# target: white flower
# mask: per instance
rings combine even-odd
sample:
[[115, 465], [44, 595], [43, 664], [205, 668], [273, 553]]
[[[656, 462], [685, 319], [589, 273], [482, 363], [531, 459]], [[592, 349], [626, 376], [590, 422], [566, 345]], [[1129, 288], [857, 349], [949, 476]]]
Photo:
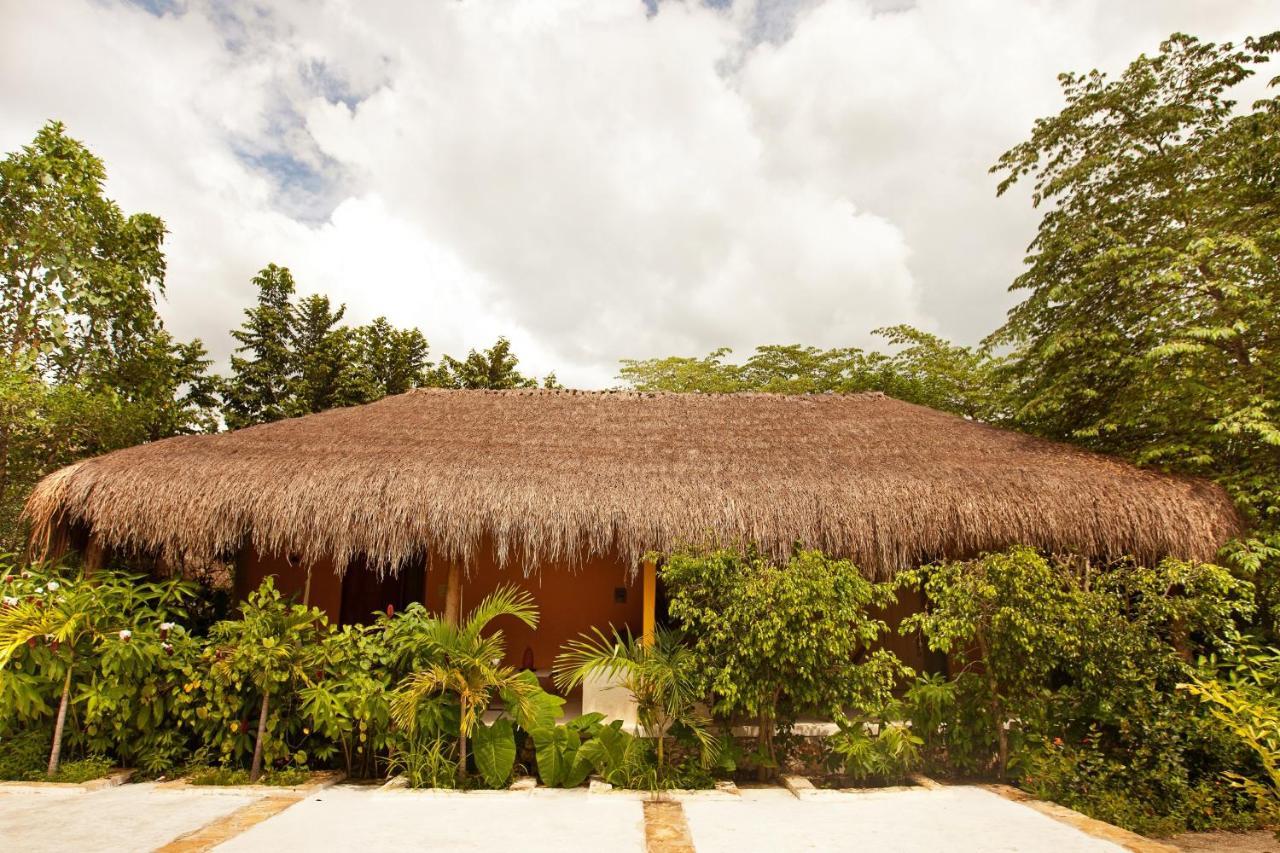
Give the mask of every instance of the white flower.
[[119, 639], [126, 642], [132, 637], [132, 632], [128, 629], [123, 629], [119, 631]]
[[4, 596], [3, 601], [4, 605], [8, 607], [12, 607], [17, 606], [19, 600], [15, 597], [9, 596]]
[[174, 630], [175, 624], [171, 622], [162, 622], [159, 627], [161, 631], [169, 631]]
[[35, 594], [40, 595], [44, 593], [44, 588], [42, 587], [36, 587], [34, 591]]
[[60, 584], [56, 581], [49, 581], [47, 585], [47, 589], [52, 592], [57, 590], [60, 588]]

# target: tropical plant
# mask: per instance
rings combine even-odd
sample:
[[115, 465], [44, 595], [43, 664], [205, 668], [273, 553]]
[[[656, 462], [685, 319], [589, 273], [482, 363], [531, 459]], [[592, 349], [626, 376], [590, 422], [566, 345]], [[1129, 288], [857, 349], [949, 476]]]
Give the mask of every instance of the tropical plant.
[[[845, 775], [856, 781], [873, 779], [889, 784], [899, 783], [920, 766], [922, 761], [920, 748], [924, 742], [904, 721], [886, 719], [874, 725], [859, 720], [837, 719], [838, 732], [827, 739], [832, 762]], [[891, 711], [886, 717], [898, 716]]]
[[709, 551], [684, 550], [666, 557], [661, 571], [669, 596], [669, 611], [686, 633], [698, 695], [714, 697], [712, 711], [728, 718], [744, 714], [758, 725], [757, 765], [762, 778], [779, 765], [774, 730], [788, 731], [799, 714], [810, 713], [836, 720], [853, 709], [868, 711], [885, 705], [897, 681], [911, 673], [890, 651], [872, 648], [889, 627], [871, 611], [888, 606], [896, 598], [893, 584], [872, 584], [851, 561], [832, 559], [816, 551], [799, 551], [783, 565], [754, 552], [724, 549]]
[[1261, 813], [1273, 824], [1280, 822], [1280, 649], [1241, 649], [1233, 666], [1224, 667], [1220, 678], [1196, 678], [1178, 686], [1205, 703], [1213, 717], [1221, 723], [1253, 753], [1262, 769], [1262, 780], [1231, 770], [1224, 773], [1230, 781], [1253, 797]]
[[667, 737], [686, 735], [695, 743], [700, 765], [705, 768], [714, 765], [720, 750], [718, 739], [711, 730], [709, 717], [698, 708], [702, 697], [695, 656], [678, 631], [657, 628], [650, 642], [614, 629], [609, 637], [598, 628], [568, 643], [556, 659], [553, 670], [557, 686], [567, 691], [594, 677], [616, 680], [635, 697], [638, 722], [642, 733], [656, 743], [656, 768], [659, 781], [664, 781], [669, 774], [666, 745]]
[[493, 621], [502, 617], [511, 617], [535, 629], [539, 618], [531, 593], [512, 586], [502, 586], [485, 597], [461, 624], [454, 626], [443, 620], [433, 620], [425, 637], [433, 660], [424, 668], [405, 677], [391, 701], [392, 719], [412, 736], [417, 732], [423, 702], [444, 695], [457, 704], [457, 783], [464, 786], [467, 778], [468, 741], [474, 737], [475, 762], [485, 781], [495, 788], [510, 776], [516, 754], [512, 719], [503, 717], [486, 727], [481, 718], [495, 698], [502, 698], [507, 713], [526, 730], [550, 724], [558, 715], [563, 701], [544, 692], [533, 675], [500, 663], [505, 658], [505, 643], [501, 628], [485, 633]]
[[[246, 683], [254, 688], [258, 698], [258, 715], [249, 775], [250, 780], [256, 782], [261, 774], [266, 750], [272, 697], [282, 693], [289, 696], [308, 681], [307, 667], [314, 646], [321, 638], [327, 620], [321, 610], [288, 603], [269, 576], [258, 589], [251, 593], [241, 608], [239, 619], [221, 621], [212, 628], [207, 654], [210, 658], [209, 676], [220, 688], [239, 694]], [[238, 720], [229, 725], [232, 734], [247, 736], [246, 726]], [[277, 742], [276, 751], [285, 752], [283, 744]]]
[[[0, 579], [0, 697], [16, 719], [38, 724], [50, 711], [49, 698], [57, 697], [47, 772], [50, 777], [58, 772], [69, 709], [73, 703], [86, 704], [86, 718], [92, 726], [111, 726], [117, 736], [98, 739], [98, 746], [116, 745], [126, 727], [125, 715], [136, 714], [148, 721], [163, 719], [165, 706], [150, 675], [154, 672], [157, 657], [168, 655], [174, 647], [169, 638], [172, 625], [167, 620], [182, 613], [182, 604], [192, 596], [188, 586], [178, 581], [155, 582], [106, 570], [88, 578], [46, 566], [17, 572], [7, 569]], [[78, 696], [73, 690], [83, 682], [90, 682]], [[171, 640], [179, 643], [176, 630]]]

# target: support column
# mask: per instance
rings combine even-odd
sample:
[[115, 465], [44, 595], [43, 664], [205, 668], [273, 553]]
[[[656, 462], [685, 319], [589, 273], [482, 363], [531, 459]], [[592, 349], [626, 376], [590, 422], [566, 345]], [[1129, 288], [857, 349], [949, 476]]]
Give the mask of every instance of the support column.
[[654, 560], [646, 559], [643, 564], [643, 624], [642, 645], [651, 646], [654, 642], [656, 627], [656, 564]]
[[106, 549], [98, 536], [90, 534], [83, 556], [83, 569], [86, 576], [91, 575], [101, 569], [106, 561]]
[[445, 601], [444, 620], [446, 624], [457, 627], [460, 623], [461, 597], [462, 588], [461, 567], [457, 561], [450, 560], [448, 565], [447, 584]]

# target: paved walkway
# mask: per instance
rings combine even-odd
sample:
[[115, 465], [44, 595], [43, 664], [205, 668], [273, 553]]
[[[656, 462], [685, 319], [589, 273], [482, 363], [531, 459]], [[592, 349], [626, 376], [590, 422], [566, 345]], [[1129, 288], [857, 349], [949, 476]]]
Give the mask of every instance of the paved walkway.
[[171, 789], [141, 783], [91, 792], [0, 792], [0, 847], [7, 851], [85, 851], [89, 853], [164, 850], [192, 853], [199, 851], [472, 851], [513, 849], [523, 853], [589, 851], [613, 853], [741, 853], [748, 851], [1039, 851], [1090, 853], [1125, 849], [988, 791], [970, 786], [840, 795], [800, 801], [783, 789], [746, 789], [738, 796], [693, 796], [675, 803], [649, 804], [629, 793], [588, 794], [585, 790], [453, 794], [340, 785], [301, 796], [227, 790]]

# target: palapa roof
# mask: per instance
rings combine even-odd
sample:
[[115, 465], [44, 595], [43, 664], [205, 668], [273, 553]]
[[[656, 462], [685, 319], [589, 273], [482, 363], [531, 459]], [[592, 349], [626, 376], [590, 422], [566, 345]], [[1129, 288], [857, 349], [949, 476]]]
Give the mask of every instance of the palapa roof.
[[553, 562], [575, 565], [588, 554], [616, 553], [634, 565], [646, 552], [688, 545], [754, 543], [781, 554], [797, 543], [849, 558], [878, 577], [924, 560], [965, 557], [1015, 544], [1098, 557], [1209, 559], [1239, 527], [1239, 518], [1222, 489], [1203, 481], [1162, 475], [1072, 447], [1018, 434], [872, 393], [851, 395], [687, 394], [526, 390], [456, 391], [422, 389], [375, 402], [220, 434], [174, 437], [80, 462], [44, 478], [26, 504], [36, 551], [58, 551], [72, 530], [90, 531], [110, 548], [207, 560], [251, 545], [263, 553], [297, 553], [305, 562], [330, 557], [339, 568], [358, 555], [387, 568], [429, 553], [467, 562], [484, 546], [528, 573]]

